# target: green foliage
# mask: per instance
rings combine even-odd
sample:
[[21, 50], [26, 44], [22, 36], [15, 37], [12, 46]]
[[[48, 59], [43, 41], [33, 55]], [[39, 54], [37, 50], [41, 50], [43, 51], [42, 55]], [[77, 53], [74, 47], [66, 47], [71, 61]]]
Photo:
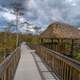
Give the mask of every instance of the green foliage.
[[77, 55], [75, 57], [76, 60], [80, 61], [80, 53], [77, 53]]
[[75, 53], [73, 58], [79, 61], [80, 61], [80, 50], [77, 50]]
[[[5, 32], [1, 32], [0, 35], [0, 59], [1, 59], [5, 56], [5, 57], [9, 55], [8, 54], [12, 52], [16, 47], [16, 34], [9, 33]], [[0, 60], [0, 61], [1, 61], [1, 60]]]

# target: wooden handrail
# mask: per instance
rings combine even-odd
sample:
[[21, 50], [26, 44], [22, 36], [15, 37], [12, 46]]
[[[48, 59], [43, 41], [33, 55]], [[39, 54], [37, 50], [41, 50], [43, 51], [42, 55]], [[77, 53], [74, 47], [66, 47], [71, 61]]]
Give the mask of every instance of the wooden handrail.
[[[72, 66], [80, 71], [80, 62], [74, 59], [70, 58], [69, 57], [59, 53], [50, 49], [46, 48], [51, 54], [56, 56], [60, 59], [67, 63], [68, 64]], [[54, 53], [55, 54], [53, 54], [53, 53]]]
[[0, 65], [0, 80], [12, 80], [14, 76], [16, 70], [20, 57], [20, 47], [16, 48], [18, 49], [14, 49], [16, 50], [8, 56]]
[[70, 58], [62, 54], [57, 52], [44, 47], [45, 46], [37, 45], [29, 45], [33, 48], [36, 49], [36, 53], [47, 63], [53, 72], [57, 75], [60, 80], [80, 80], [80, 62]]

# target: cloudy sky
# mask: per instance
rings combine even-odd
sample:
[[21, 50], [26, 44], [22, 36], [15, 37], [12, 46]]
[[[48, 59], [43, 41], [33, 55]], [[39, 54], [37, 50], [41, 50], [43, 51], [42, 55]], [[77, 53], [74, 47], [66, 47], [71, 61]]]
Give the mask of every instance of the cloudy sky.
[[[42, 27], [43, 27], [43, 28], [48, 26], [48, 24], [49, 24], [56, 21], [63, 22], [65, 22], [76, 26], [80, 26], [80, 0], [22, 0], [23, 6], [24, 4], [24, 6], [26, 9], [24, 17], [26, 20], [32, 23], [37, 26]], [[11, 14], [11, 11], [13, 11], [9, 5], [12, 1], [12, 0], [0, 0], [0, 27], [2, 27], [6, 26], [7, 22], [8, 22], [15, 19], [15, 15]], [[23, 19], [24, 18], [20, 19], [23, 20]], [[22, 1], [20, 0], [18, 0], [20, 1]], [[14, 1], [16, 0], [13, 0]]]

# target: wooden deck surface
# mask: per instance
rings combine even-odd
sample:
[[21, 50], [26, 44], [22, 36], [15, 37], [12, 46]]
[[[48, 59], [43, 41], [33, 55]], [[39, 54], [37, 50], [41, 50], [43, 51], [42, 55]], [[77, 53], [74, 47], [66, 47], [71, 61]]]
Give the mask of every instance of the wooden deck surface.
[[[40, 60], [38, 57], [34, 58], [33, 54], [30, 52], [34, 51], [32, 50], [27, 46], [24, 44], [22, 44], [21, 47], [21, 58], [17, 69], [14, 77], [14, 80], [50, 80], [55, 80], [53, 76], [53, 79], [51, 76], [51, 79], [49, 78], [45, 78], [45, 77], [42, 73], [42, 77], [39, 69], [39, 67], [43, 69], [44, 70], [46, 68], [47, 69], [45, 66], [43, 65], [45, 64], [40, 65], [40, 63], [37, 63], [38, 64], [39, 64], [37, 67], [36, 62], [35, 60], [36, 58]], [[50, 76], [46, 74], [46, 77]], [[44, 68], [40, 66], [44, 66], [45, 68]], [[48, 72], [48, 70], [46, 71]], [[44, 72], [46, 72], [45, 70]], [[36, 57], [36, 54], [35, 55]], [[52, 74], [50, 74], [50, 75], [51, 75]], [[44, 78], [43, 79], [43, 77], [44, 77]], [[49, 74], [49, 73], [48, 73], [48, 74]]]

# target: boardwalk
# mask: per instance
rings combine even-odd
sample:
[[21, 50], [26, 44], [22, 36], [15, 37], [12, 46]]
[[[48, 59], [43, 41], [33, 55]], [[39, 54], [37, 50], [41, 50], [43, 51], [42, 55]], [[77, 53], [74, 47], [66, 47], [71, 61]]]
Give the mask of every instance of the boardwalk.
[[36, 65], [32, 56], [30, 53], [30, 51], [28, 47], [24, 45], [22, 45], [21, 48], [21, 57], [17, 70], [15, 75], [14, 80], [41, 80], [41, 78], [37, 69]]
[[21, 47], [21, 57], [17, 70], [15, 75], [14, 80], [55, 80], [55, 79], [50, 73], [49, 71], [48, 73], [48, 70], [41, 61], [40, 59], [35, 53], [31, 54], [31, 49], [29, 49], [29, 47], [23, 44]]

